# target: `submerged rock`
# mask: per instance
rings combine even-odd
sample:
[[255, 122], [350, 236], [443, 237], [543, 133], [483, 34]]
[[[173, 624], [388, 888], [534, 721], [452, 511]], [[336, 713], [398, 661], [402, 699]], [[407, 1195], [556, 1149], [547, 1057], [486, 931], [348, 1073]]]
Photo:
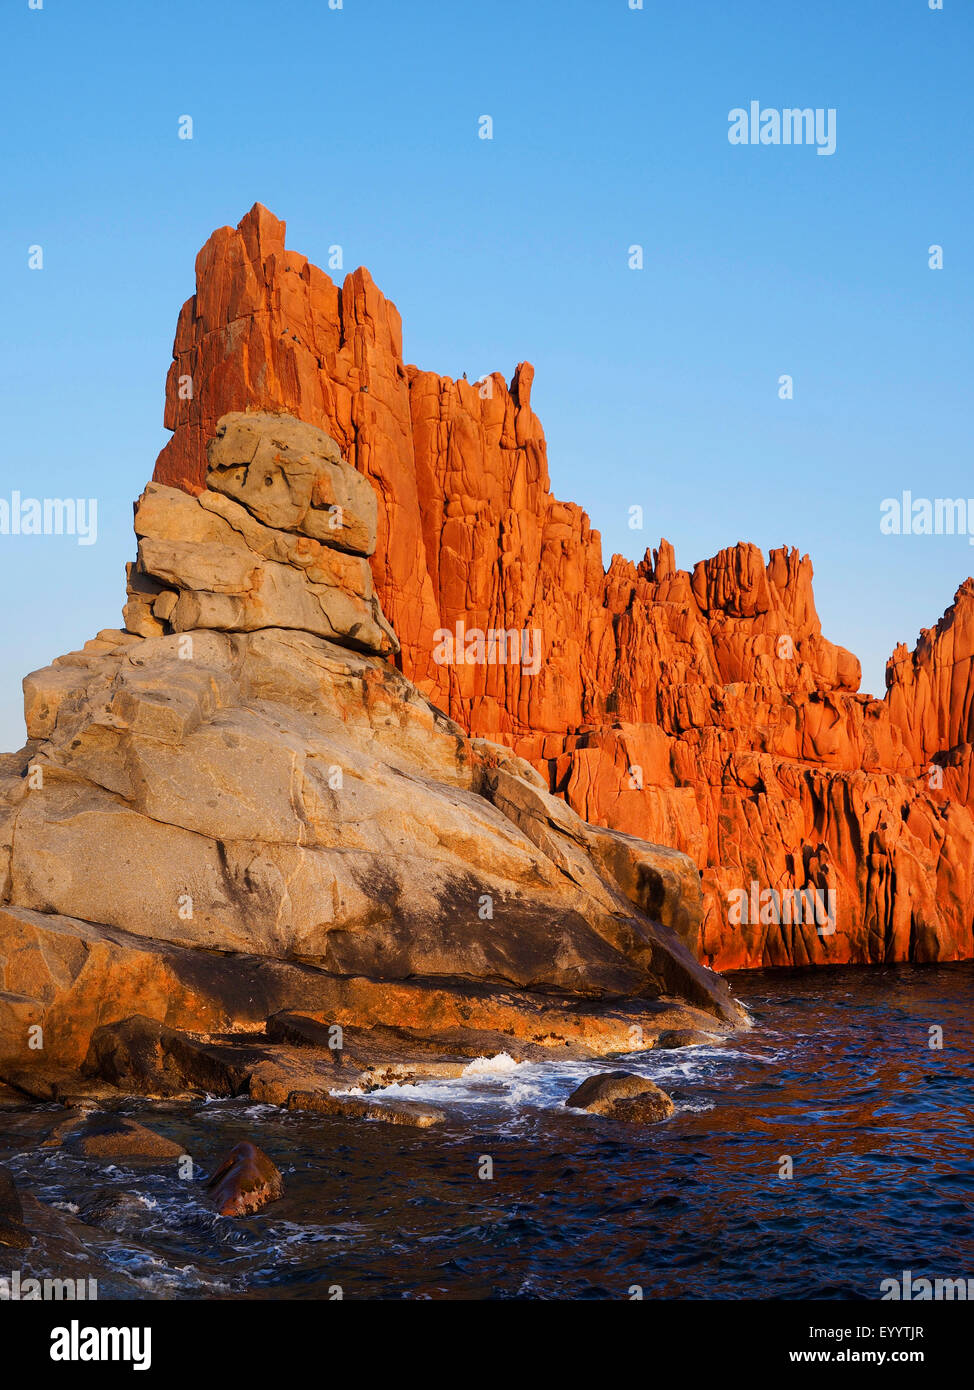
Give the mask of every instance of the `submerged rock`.
[[94, 1193], [80, 1203], [79, 1218], [83, 1223], [119, 1233], [136, 1232], [145, 1221], [149, 1205], [146, 1199], [138, 1193], [127, 1191], [108, 1190]]
[[654, 1083], [646, 1078], [622, 1071], [614, 1071], [589, 1077], [564, 1101], [567, 1106], [602, 1116], [634, 1123], [650, 1123], [666, 1118], [674, 1112], [674, 1105], [670, 1097]]
[[56, 1148], [61, 1146], [66, 1138], [74, 1134], [85, 1124], [91, 1113], [93, 1107], [87, 1106], [73, 1106], [66, 1109], [57, 1119], [47, 1135], [41, 1142], [41, 1148]]
[[309, 1092], [297, 1091], [288, 1096], [288, 1110], [301, 1110], [422, 1128], [428, 1128], [445, 1120], [445, 1113], [431, 1106], [409, 1101], [375, 1100], [370, 1098], [319, 1091]]
[[174, 1161], [185, 1155], [185, 1148], [129, 1118], [107, 1115], [97, 1115], [86, 1122], [83, 1127], [65, 1140], [64, 1147], [87, 1157], [113, 1159], [133, 1159], [157, 1161]]
[[220, 1164], [207, 1184], [207, 1190], [222, 1216], [237, 1217], [252, 1214], [282, 1196], [284, 1188], [282, 1175], [268, 1156], [258, 1146], [246, 1141], [237, 1144]]
[[656, 1041], [656, 1048], [661, 1049], [676, 1049], [693, 1046], [712, 1045], [716, 1040], [715, 1035], [692, 1029], [672, 1029], [661, 1032]]

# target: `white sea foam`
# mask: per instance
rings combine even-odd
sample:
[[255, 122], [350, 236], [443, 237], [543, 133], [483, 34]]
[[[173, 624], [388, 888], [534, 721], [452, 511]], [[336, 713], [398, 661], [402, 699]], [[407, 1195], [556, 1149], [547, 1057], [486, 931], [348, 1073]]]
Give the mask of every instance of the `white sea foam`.
[[178, 1266], [169, 1264], [163, 1259], [152, 1256], [143, 1256], [141, 1267], [133, 1265], [125, 1270], [129, 1276], [138, 1286], [150, 1293], [158, 1293], [164, 1296], [169, 1291], [190, 1292], [201, 1291], [231, 1293], [233, 1285], [225, 1280], [202, 1273], [195, 1265], [189, 1264]]
[[499, 1075], [511, 1073], [521, 1065], [506, 1052], [502, 1052], [492, 1057], [482, 1056], [475, 1059], [464, 1068], [462, 1074], [463, 1076], [486, 1075]]
[[710, 1109], [713, 1104], [712, 1096], [691, 1094], [696, 1090], [705, 1092], [715, 1085], [720, 1086], [722, 1074], [734, 1070], [741, 1060], [771, 1066], [784, 1054], [776, 1049], [768, 1053], [753, 1052], [717, 1043], [682, 1049], [655, 1049], [611, 1057], [583, 1060], [552, 1057], [551, 1061], [518, 1063], [506, 1053], [476, 1059], [466, 1066], [459, 1078], [429, 1078], [416, 1085], [394, 1085], [384, 1089], [383, 1094], [428, 1102], [460, 1114], [502, 1109], [508, 1113], [520, 1111], [561, 1110], [568, 1095], [589, 1075], [612, 1070], [626, 1070], [653, 1080], [663, 1087], [677, 1086], [685, 1093], [677, 1103], [677, 1111]]
[[[684, 1093], [677, 1100], [677, 1112], [712, 1109], [713, 1097], [692, 1092], [720, 1087], [723, 1074], [734, 1071], [741, 1061], [770, 1067], [786, 1054], [785, 1050], [752, 1051], [720, 1043], [677, 1049], [655, 1049], [589, 1060], [553, 1057], [545, 1061], [518, 1062], [506, 1052], [476, 1058], [467, 1063], [459, 1077], [427, 1077], [414, 1084], [396, 1082], [368, 1094], [360, 1086], [334, 1087], [334, 1095], [368, 1097], [378, 1104], [396, 1099], [428, 1103], [473, 1121], [493, 1111], [496, 1120], [504, 1124], [514, 1121], [520, 1111], [528, 1120], [532, 1111], [561, 1110], [567, 1097], [588, 1075], [622, 1069], [649, 1078], [666, 1089], [675, 1086]], [[262, 1109], [273, 1113], [273, 1107], [247, 1107], [255, 1118]]]

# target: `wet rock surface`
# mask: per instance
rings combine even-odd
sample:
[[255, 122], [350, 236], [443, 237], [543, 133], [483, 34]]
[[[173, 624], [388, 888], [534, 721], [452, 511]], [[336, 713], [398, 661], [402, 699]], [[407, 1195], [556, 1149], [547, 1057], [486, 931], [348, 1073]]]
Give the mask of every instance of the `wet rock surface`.
[[146, 1160], [154, 1162], [175, 1162], [184, 1156], [184, 1151], [179, 1145], [131, 1119], [107, 1115], [99, 1115], [91, 1118], [63, 1141], [67, 1149], [85, 1156], [113, 1160]]
[[671, 1098], [654, 1083], [646, 1078], [622, 1071], [615, 1071], [595, 1075], [586, 1079], [565, 1101], [566, 1106], [598, 1115], [631, 1123], [652, 1123], [673, 1115], [674, 1107]]
[[235, 1146], [219, 1165], [207, 1185], [207, 1189], [221, 1216], [238, 1217], [248, 1215], [258, 1211], [281, 1197], [284, 1189], [283, 1178], [271, 1159], [255, 1144], [244, 1141]]
[[354, 1119], [371, 1120], [426, 1129], [445, 1120], [445, 1113], [432, 1107], [413, 1102], [397, 1100], [369, 1099], [363, 1097], [315, 1091], [310, 1092], [294, 1091], [288, 1097], [287, 1106], [290, 1111], [309, 1111], [330, 1115], [339, 1115]]
[[[0, 1125], [0, 1161], [16, 1179], [32, 1244], [6, 1260], [6, 1270], [98, 1280], [97, 1298], [319, 1299], [339, 1283], [346, 1299], [465, 1298], [627, 1299], [633, 1281], [654, 1297], [740, 1297], [741, 1289], [770, 1298], [834, 1298], [837, 1258], [848, 1297], [876, 1299], [882, 1272], [926, 1261], [931, 1268], [963, 1268], [970, 1237], [968, 1144], [972, 1090], [971, 964], [953, 966], [745, 974], [733, 982], [756, 1021], [755, 1029], [686, 1049], [647, 1048], [613, 1062], [548, 1048], [540, 1062], [490, 1055], [454, 1079], [442, 1077], [370, 1092], [368, 1102], [414, 1100], [446, 1115], [426, 1129], [256, 1103], [250, 1095], [182, 1101], [121, 1096], [116, 1112], [164, 1135], [194, 1157], [193, 1173], [183, 1175], [178, 1164], [111, 1162], [42, 1145], [65, 1110], [52, 1104], [10, 1106]], [[627, 1123], [592, 1116], [563, 1102], [588, 1077], [613, 1068], [650, 1079], [673, 1099], [676, 1113], [665, 1123]], [[205, 1186], [232, 1148], [245, 1141], [261, 1146], [284, 1177], [282, 1198], [249, 1216], [222, 1217]], [[792, 1185], [776, 1180], [781, 1133], [801, 1136], [804, 1177]], [[951, 1046], [932, 1052], [918, 1020], [940, 1020]], [[831, 1222], [837, 1242], [823, 1246], [816, 1233]], [[494, 1180], [480, 1180], [483, 1155], [494, 1161]]]
[[660, 1033], [656, 1040], [656, 1047], [662, 1049], [673, 1049], [712, 1044], [715, 1035], [692, 1029], [671, 1029]]

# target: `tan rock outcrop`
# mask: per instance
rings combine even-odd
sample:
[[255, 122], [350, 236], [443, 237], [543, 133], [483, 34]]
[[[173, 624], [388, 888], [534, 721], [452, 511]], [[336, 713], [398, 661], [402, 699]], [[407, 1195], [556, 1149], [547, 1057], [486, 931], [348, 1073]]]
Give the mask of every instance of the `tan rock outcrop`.
[[[468, 736], [384, 659], [397, 645], [373, 590], [366, 557], [334, 545], [320, 519], [331, 505], [361, 523], [357, 536], [367, 547], [374, 532], [363, 479], [342, 462], [331, 440], [295, 420], [258, 414], [219, 423], [206, 487], [195, 494], [151, 484], [135, 508], [139, 558], [129, 577], [128, 633], [108, 631], [24, 682], [29, 745], [0, 766], [0, 820], [6, 847], [0, 929], [0, 1062], [17, 1086], [30, 1066], [80, 1066], [96, 1030], [138, 1014], [177, 1030], [260, 1029], [268, 1016], [289, 1008], [351, 1026], [470, 1028], [562, 1046], [570, 1036], [597, 1052], [646, 1045], [665, 1027], [738, 1024], [743, 1017], [721, 981], [687, 950], [702, 910], [698, 875], [683, 856], [585, 825], [529, 766], [503, 747]], [[116, 1063], [106, 1054], [93, 1070], [114, 1085]]]

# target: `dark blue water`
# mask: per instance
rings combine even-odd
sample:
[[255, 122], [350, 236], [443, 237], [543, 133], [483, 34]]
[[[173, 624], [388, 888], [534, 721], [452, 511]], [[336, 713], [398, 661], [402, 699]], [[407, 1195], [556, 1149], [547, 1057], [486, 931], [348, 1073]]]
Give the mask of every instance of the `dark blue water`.
[[[131, 1103], [125, 1110], [183, 1144], [198, 1162], [197, 1180], [181, 1183], [174, 1172], [113, 1168], [38, 1145], [53, 1119], [51, 1110], [0, 1115], [0, 1155], [25, 1191], [62, 1206], [64, 1232], [16, 1261], [26, 1273], [87, 1271], [99, 1278], [99, 1296], [324, 1298], [337, 1285], [345, 1298], [628, 1298], [634, 1285], [648, 1298], [878, 1298], [881, 1279], [916, 1274], [974, 1278], [974, 965], [955, 966], [740, 974], [731, 983], [754, 1017], [755, 1029], [718, 1047], [634, 1056], [623, 1065], [655, 1078], [678, 1104], [672, 1120], [643, 1130], [568, 1111], [561, 1102], [581, 1077], [619, 1062], [496, 1068], [403, 1092], [433, 1101], [449, 1113], [446, 1125], [426, 1132], [219, 1101], [167, 1110]], [[283, 1169], [286, 1197], [254, 1218], [232, 1221], [212, 1214], [201, 1183], [221, 1153], [242, 1137], [256, 1140]], [[935, 1025], [943, 1029], [943, 1050], [928, 1046]], [[778, 1177], [784, 1155], [792, 1160], [793, 1178]], [[480, 1178], [488, 1157], [494, 1176]]]

